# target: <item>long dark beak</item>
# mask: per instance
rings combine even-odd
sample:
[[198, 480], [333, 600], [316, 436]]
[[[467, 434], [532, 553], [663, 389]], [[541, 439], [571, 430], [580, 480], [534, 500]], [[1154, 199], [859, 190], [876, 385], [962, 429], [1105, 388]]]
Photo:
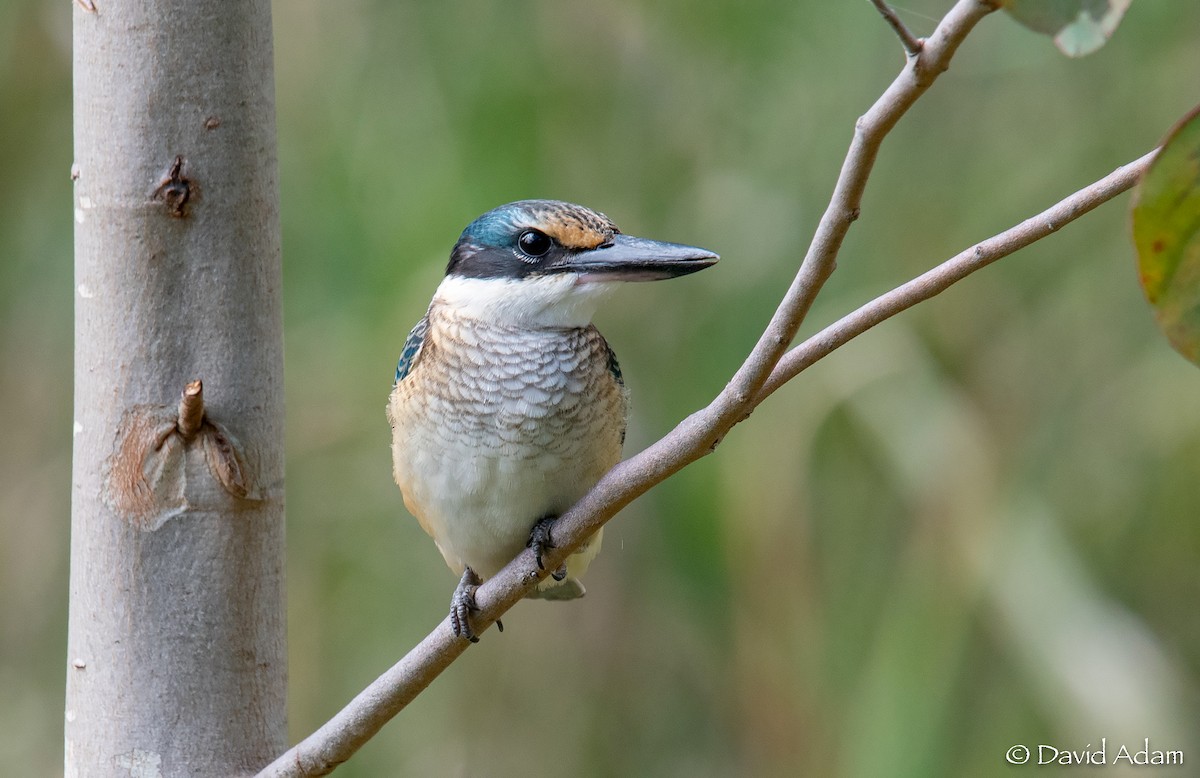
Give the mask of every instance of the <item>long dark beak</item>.
[[718, 262], [718, 255], [705, 249], [687, 245], [656, 241], [617, 233], [611, 241], [596, 248], [575, 253], [553, 267], [554, 271], [580, 274], [582, 281], [651, 281], [683, 276], [706, 268]]

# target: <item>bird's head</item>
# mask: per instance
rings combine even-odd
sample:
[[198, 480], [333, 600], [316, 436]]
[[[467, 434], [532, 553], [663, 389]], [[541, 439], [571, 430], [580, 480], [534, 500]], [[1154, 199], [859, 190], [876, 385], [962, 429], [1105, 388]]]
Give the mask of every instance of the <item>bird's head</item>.
[[560, 201], [528, 200], [510, 203], [487, 212], [468, 225], [452, 251], [445, 278], [435, 298], [463, 314], [498, 323], [526, 327], [576, 327], [588, 324], [601, 297], [621, 282], [659, 280], [692, 273], [715, 264], [719, 256], [705, 249], [624, 235], [607, 216], [584, 207]]

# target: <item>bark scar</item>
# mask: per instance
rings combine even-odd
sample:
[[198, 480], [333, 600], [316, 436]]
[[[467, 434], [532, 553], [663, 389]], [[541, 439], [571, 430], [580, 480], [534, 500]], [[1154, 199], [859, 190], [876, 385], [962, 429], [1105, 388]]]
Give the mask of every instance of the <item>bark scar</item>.
[[176, 218], [183, 218], [188, 215], [186, 207], [193, 196], [194, 182], [184, 174], [183, 170], [186, 160], [178, 154], [152, 193], [152, 199], [160, 201], [165, 204], [168, 214]]
[[240, 442], [222, 425], [209, 418], [204, 406], [202, 381], [196, 380], [187, 384], [176, 407], [161, 405], [137, 405], [127, 411], [118, 429], [114, 451], [107, 464], [104, 499], [109, 506], [138, 529], [156, 530], [171, 518], [193, 508], [203, 508], [221, 493], [202, 483], [188, 483], [188, 477], [204, 471], [188, 465], [203, 462], [208, 473], [228, 496], [240, 501], [256, 502], [261, 500]]

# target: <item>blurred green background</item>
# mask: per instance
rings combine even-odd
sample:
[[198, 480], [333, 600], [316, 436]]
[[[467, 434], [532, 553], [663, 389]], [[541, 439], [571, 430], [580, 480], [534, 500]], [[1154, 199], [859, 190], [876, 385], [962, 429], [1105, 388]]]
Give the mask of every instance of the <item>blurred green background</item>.
[[[647, 494], [614, 520], [579, 604], [523, 603], [370, 743], [337, 775], [722, 775], [951, 776], [1009, 774], [1003, 753], [1015, 743], [1099, 748], [1100, 742], [1183, 750], [1195, 775], [1200, 749], [1200, 375], [1159, 337], [1135, 280], [1126, 196], [852, 343], [783, 389], [709, 457]], [[287, 339], [288, 573], [292, 739], [310, 732], [442, 619], [455, 579], [401, 503], [391, 478], [384, 404], [401, 341], [426, 304], [461, 227], [489, 207], [523, 197], [567, 198], [608, 212], [627, 232], [710, 247], [724, 256], [717, 268], [676, 282], [632, 287], [597, 317], [623, 364], [635, 406], [626, 453], [648, 444], [714, 395], [737, 367], [788, 284], [829, 195], [855, 120], [893, 78], [902, 60], [896, 40], [867, 2], [585, 2], [439, 3], [292, 0], [275, 6]], [[983, 21], [945, 76], [888, 138], [836, 273], [805, 326], [807, 332], [1149, 150], [1200, 97], [1200, 3], [1138, 2], [1101, 52], [1074, 62], [1000, 14]], [[0, 529], [0, 763], [22, 775], [60, 774], [70, 488], [72, 345], [70, 3], [0, 2]], [[900, 14], [919, 34], [929, 34], [950, 0], [909, 0]]]

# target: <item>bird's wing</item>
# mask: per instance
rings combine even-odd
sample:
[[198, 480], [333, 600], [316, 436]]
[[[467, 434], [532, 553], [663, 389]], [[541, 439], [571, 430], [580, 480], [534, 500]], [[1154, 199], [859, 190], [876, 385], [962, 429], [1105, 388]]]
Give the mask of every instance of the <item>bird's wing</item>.
[[415, 365], [418, 359], [424, 343], [428, 329], [428, 313], [413, 327], [407, 337], [397, 364], [394, 381], [395, 385], [406, 377]]
[[605, 342], [605, 346], [607, 350], [608, 370], [619, 386], [624, 387], [623, 376], [615, 353], [609, 345]]
[[[604, 344], [607, 351], [607, 365], [609, 373], [615, 381], [619, 390], [625, 397], [623, 405], [624, 405], [626, 417], [628, 412], [628, 396], [620, 366], [615, 353], [605, 340]], [[623, 446], [626, 437], [627, 427], [627, 418], [621, 418], [621, 422], [620, 444]]]

